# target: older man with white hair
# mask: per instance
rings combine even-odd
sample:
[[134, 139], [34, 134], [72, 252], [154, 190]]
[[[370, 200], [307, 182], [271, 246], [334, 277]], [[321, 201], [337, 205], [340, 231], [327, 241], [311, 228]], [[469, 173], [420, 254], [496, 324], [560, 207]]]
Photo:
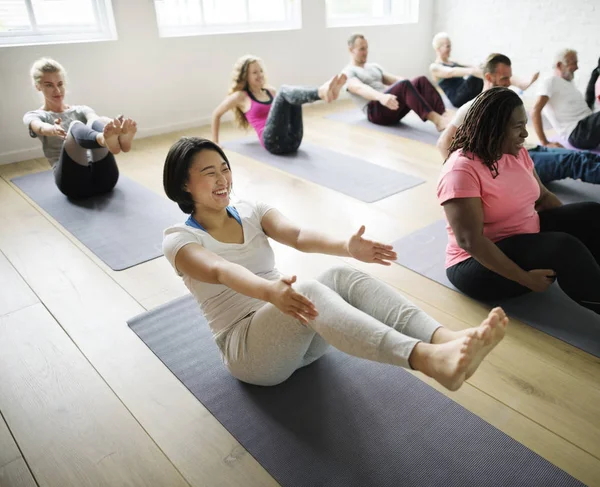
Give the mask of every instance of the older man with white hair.
[[543, 129], [541, 113], [543, 109], [553, 127], [563, 139], [567, 140], [571, 145], [579, 149], [596, 149], [600, 144], [600, 112], [594, 114], [585, 101], [584, 97], [572, 82], [575, 72], [578, 68], [578, 60], [577, 51], [570, 49], [565, 49], [558, 53], [555, 60], [553, 75], [544, 79], [540, 86], [536, 103], [532, 111], [533, 124], [541, 145], [548, 147], [563, 147], [558, 143], [549, 142]]

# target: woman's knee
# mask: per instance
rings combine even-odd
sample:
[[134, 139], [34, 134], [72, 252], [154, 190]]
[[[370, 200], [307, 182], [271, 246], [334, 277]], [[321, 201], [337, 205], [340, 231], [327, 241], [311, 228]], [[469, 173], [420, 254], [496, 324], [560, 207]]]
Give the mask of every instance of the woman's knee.
[[335, 289], [339, 287], [340, 281], [344, 281], [348, 279], [353, 275], [358, 274], [367, 275], [363, 273], [363, 272], [346, 265], [338, 265], [330, 268], [323, 272], [316, 280], [331, 289]]

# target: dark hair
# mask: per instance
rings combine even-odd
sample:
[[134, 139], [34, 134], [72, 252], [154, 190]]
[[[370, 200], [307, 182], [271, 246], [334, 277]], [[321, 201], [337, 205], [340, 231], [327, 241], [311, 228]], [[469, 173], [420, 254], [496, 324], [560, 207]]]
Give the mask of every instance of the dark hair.
[[503, 64], [511, 67], [511, 62], [509, 58], [503, 54], [497, 53], [492, 53], [487, 58], [483, 68], [483, 73], [484, 75], [488, 73], [493, 74], [495, 73], [498, 64]]
[[585, 96], [585, 100], [587, 104], [590, 108], [593, 108], [594, 102], [596, 97], [595, 92], [595, 84], [600, 74], [600, 57], [598, 60], [598, 65], [592, 72], [586, 89]]
[[359, 33], [354, 33], [356, 34], [352, 34], [348, 39], [348, 47], [353, 48], [355, 43], [356, 39], [365, 39], [364, 35]]
[[481, 93], [475, 100], [469, 109], [462, 125], [458, 128], [455, 136], [449, 148], [449, 154], [461, 148], [465, 154], [470, 153], [480, 158], [485, 166], [489, 168], [495, 178], [498, 174], [497, 161], [503, 156], [502, 147], [507, 126], [515, 108], [523, 105], [521, 98], [512, 90], [502, 87], [495, 87]]
[[215, 143], [207, 139], [198, 137], [183, 137], [171, 146], [166, 158], [163, 173], [163, 184], [164, 190], [169, 199], [177, 203], [183, 212], [189, 214], [193, 213], [195, 206], [192, 196], [188, 191], [184, 189], [189, 179], [189, 170], [195, 155], [204, 150], [213, 150], [219, 153], [230, 169], [230, 164], [222, 149]]

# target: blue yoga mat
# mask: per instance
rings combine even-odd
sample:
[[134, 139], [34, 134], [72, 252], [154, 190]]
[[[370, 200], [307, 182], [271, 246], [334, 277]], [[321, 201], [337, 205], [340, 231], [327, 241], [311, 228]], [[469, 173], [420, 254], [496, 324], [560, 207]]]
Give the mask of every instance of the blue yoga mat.
[[251, 386], [234, 379], [224, 366], [207, 324], [193, 298], [186, 296], [130, 320], [129, 326], [256, 460], [284, 487], [533, 487], [579, 487], [583, 484], [401, 368], [355, 358], [333, 349], [311, 365], [297, 371], [283, 384], [272, 387]]
[[70, 200], [57, 189], [52, 171], [44, 171], [11, 179], [15, 185], [113, 270], [119, 271], [153, 259], [163, 255], [162, 248], [163, 229], [183, 220], [184, 216], [178, 206], [166, 198], [122, 175], [112, 193], [76, 201]]

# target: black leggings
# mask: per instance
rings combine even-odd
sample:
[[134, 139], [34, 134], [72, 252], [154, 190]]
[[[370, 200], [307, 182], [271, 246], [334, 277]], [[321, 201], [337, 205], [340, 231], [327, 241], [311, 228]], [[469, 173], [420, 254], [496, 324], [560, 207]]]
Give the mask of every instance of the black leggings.
[[[537, 269], [553, 269], [556, 273], [557, 281], [563, 291], [572, 299], [582, 306], [600, 314], [600, 203], [584, 202], [564, 206], [539, 212], [541, 233], [515, 235], [495, 243], [509, 258], [526, 271]], [[480, 301], [491, 302], [525, 294], [531, 290], [486, 268], [472, 257], [447, 269], [447, 277], [457, 288], [469, 296]]]
[[568, 140], [571, 145], [580, 149], [594, 150], [600, 146], [600, 112], [596, 112], [581, 120], [570, 135]]
[[443, 90], [454, 107], [458, 108], [474, 98], [483, 91], [483, 79], [471, 75], [466, 78], [452, 78], [440, 81], [439, 85]]
[[59, 159], [54, 167], [54, 175], [56, 184], [60, 191], [68, 197], [74, 199], [81, 199], [106, 193], [112, 190], [118, 181], [119, 173], [115, 158], [107, 149], [99, 145], [96, 140], [97, 134], [103, 130], [104, 124], [99, 121], [94, 121], [91, 128], [81, 122], [76, 121], [70, 125], [67, 137], [63, 145]]
[[317, 88], [307, 88], [285, 85], [280, 87], [272, 103], [263, 134], [263, 142], [266, 149], [273, 154], [285, 154], [297, 151], [301, 143], [303, 136], [302, 104], [314, 102], [320, 99]]

